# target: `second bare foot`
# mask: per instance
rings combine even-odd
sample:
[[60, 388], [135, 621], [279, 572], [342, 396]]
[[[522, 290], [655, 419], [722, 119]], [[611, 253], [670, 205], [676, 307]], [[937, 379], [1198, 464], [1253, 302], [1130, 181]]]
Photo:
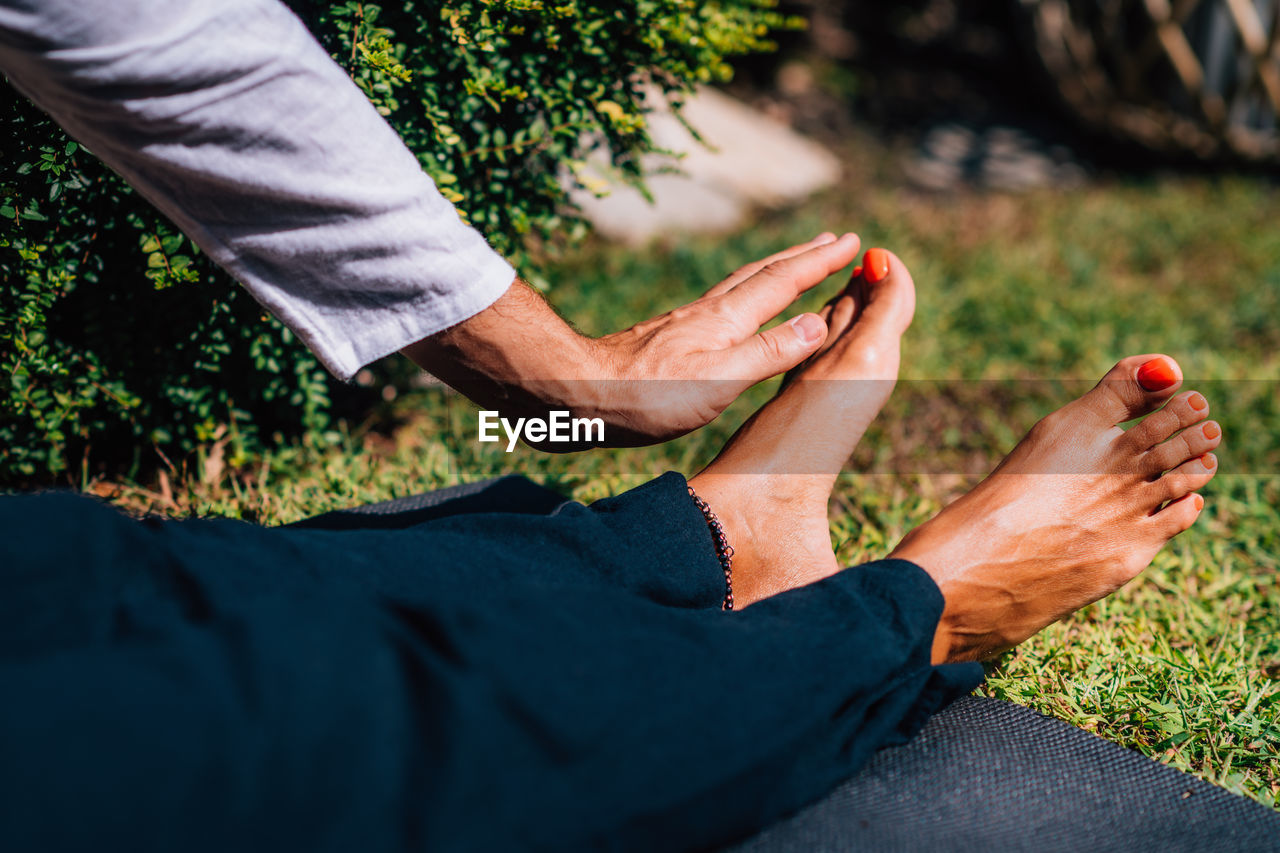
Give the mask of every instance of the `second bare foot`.
[[[1172, 537], [1192, 526], [1204, 503], [1197, 493], [1217, 472], [1217, 459], [1211, 451], [1221, 442], [1221, 427], [1207, 418], [1210, 404], [1198, 392], [1177, 393], [1183, 377], [1169, 356], [1143, 355], [1121, 360], [1092, 391], [1041, 420], [983, 483], [906, 536], [892, 556], [916, 562], [936, 580], [947, 602], [934, 644], [935, 661], [985, 658], [1015, 645], [1053, 622], [1109, 594], [1137, 576]], [[1145, 419], [1126, 431], [1118, 425], [1145, 415]]]

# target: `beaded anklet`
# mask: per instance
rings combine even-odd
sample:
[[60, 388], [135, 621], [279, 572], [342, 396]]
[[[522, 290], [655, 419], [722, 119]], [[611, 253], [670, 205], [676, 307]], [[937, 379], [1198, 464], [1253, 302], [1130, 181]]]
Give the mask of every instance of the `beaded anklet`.
[[728, 542], [722, 524], [705, 500], [698, 496], [690, 485], [688, 491], [695, 505], [702, 513], [710, 531], [715, 545], [718, 560], [724, 573], [726, 591], [721, 610], [730, 611], [734, 610], [734, 602], [732, 584], [732, 558], [735, 552]]

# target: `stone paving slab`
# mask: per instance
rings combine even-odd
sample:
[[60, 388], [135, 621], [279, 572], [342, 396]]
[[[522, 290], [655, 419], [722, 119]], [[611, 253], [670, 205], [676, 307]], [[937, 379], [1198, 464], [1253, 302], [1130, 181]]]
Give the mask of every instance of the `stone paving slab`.
[[827, 149], [755, 109], [711, 88], [703, 88], [689, 98], [683, 111], [685, 119], [702, 135], [705, 144], [700, 144], [664, 106], [649, 116], [650, 131], [657, 146], [686, 155], [680, 159], [651, 154], [643, 163], [649, 173], [674, 166], [683, 174], [657, 174], [646, 181], [655, 201], [651, 205], [640, 193], [611, 177], [603, 154], [590, 161], [583, 175], [590, 180], [606, 182], [611, 191], [602, 199], [583, 189], [572, 189], [571, 196], [598, 232], [609, 239], [640, 246], [662, 235], [689, 233], [724, 233], [741, 226], [755, 209], [777, 209], [795, 205], [816, 192], [838, 183], [841, 171], [839, 159]]

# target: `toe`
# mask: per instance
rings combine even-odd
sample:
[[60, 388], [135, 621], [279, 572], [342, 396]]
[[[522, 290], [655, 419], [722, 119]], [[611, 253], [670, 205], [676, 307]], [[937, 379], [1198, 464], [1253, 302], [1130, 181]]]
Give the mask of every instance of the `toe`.
[[1182, 380], [1182, 373], [1175, 360], [1166, 355], [1152, 354], [1126, 358], [1117, 363], [1092, 390], [1077, 402], [1104, 420], [1108, 426], [1113, 426], [1149, 413], [1175, 393]]
[[[1151, 448], [1142, 458], [1142, 467], [1147, 476], [1156, 476], [1177, 467], [1187, 461], [1203, 455], [1214, 449], [1222, 442], [1222, 431], [1220, 425], [1215, 421], [1207, 422], [1186, 428], [1168, 440]], [[1156, 418], [1163, 411], [1151, 416]]]
[[1204, 500], [1199, 494], [1189, 493], [1167, 505], [1149, 519], [1149, 523], [1154, 525], [1160, 536], [1167, 540], [1190, 528], [1199, 516], [1204, 506]]
[[911, 275], [904, 263], [894, 253], [873, 247], [865, 253], [861, 281], [865, 286], [865, 304], [860, 320], [881, 327], [893, 334], [900, 335], [905, 332], [913, 317], [915, 306], [915, 289]]
[[815, 353], [809, 358], [810, 362], [829, 350], [853, 324], [857, 313], [857, 304], [854, 296], [847, 291], [843, 291], [826, 303], [817, 315], [827, 324], [827, 333], [823, 342]]
[[831, 338], [843, 333], [853, 324], [857, 311], [857, 303], [853, 295], [846, 291], [837, 296], [833, 301], [829, 325], [832, 331]]
[[1179, 430], [1201, 421], [1209, 414], [1209, 404], [1203, 395], [1195, 391], [1180, 394], [1169, 401], [1163, 408], [1149, 415], [1140, 423], [1128, 429], [1124, 438], [1134, 452], [1143, 452], [1168, 439]]
[[1201, 488], [1209, 482], [1216, 473], [1218, 468], [1217, 457], [1212, 453], [1205, 453], [1174, 468], [1151, 484], [1159, 503], [1181, 499], [1188, 494]]

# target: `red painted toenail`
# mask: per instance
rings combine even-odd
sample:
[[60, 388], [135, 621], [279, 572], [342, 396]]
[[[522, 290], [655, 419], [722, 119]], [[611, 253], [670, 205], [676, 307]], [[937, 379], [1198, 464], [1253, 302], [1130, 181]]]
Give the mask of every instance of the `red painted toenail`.
[[1217, 467], [1217, 460], [1215, 454], [1211, 453], [1206, 453], [1201, 458], [1202, 465], [1207, 470], [1212, 470]]
[[1144, 390], [1151, 392], [1156, 392], [1169, 388], [1179, 380], [1171, 362], [1164, 358], [1157, 358], [1143, 364], [1137, 371], [1137, 381]]
[[888, 277], [889, 272], [889, 255], [885, 250], [878, 248], [871, 248], [864, 254], [864, 278], [871, 284], [877, 283]]
[[1198, 494], [1194, 494], [1194, 500], [1197, 512], [1203, 509], [1204, 503], [1203, 497]]
[[1206, 438], [1212, 440], [1218, 438], [1221, 434], [1221, 428], [1216, 422], [1210, 421], [1205, 424], [1203, 428], [1203, 433]]
[[854, 267], [851, 276], [852, 279], [856, 279], [862, 275], [863, 271], [863, 267], [859, 265]]
[[1196, 411], [1203, 411], [1208, 405], [1207, 401], [1199, 392], [1193, 392], [1188, 398], [1188, 402], [1191, 408]]

